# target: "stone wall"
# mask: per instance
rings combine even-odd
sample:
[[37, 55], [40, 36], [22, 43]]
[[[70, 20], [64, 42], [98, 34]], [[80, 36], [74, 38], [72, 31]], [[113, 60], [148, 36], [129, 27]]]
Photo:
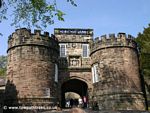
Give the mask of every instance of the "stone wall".
[[[90, 59], [89, 55], [88, 57], [82, 57], [83, 50], [82, 48], [83, 44], [89, 44], [89, 43], [92, 39], [93, 33], [91, 29], [55, 29], [54, 32], [56, 34], [54, 34], [57, 38], [59, 42], [59, 44], [65, 44], [66, 46], [66, 57], [60, 57], [59, 60], [59, 66], [60, 70], [62, 68], [90, 68]], [[76, 65], [75, 65], [71, 62], [74, 61], [72, 60], [77, 61]]]
[[96, 63], [98, 64], [98, 69], [99, 81], [93, 84], [94, 90], [93, 95], [95, 99], [98, 103], [99, 109], [101, 109], [126, 110], [130, 109], [136, 110], [134, 109], [140, 110], [144, 110], [145, 108], [145, 102], [141, 86], [141, 81], [139, 72], [139, 68], [138, 55], [136, 43], [132, 40], [131, 35], [127, 38], [125, 34], [124, 33], [120, 33], [116, 39], [115, 35], [110, 35], [110, 37], [106, 39], [106, 36], [101, 37], [101, 39], [96, 39], [91, 46], [91, 53], [92, 65]]
[[[62, 92], [62, 87], [65, 82], [69, 87], [72, 91], [71, 83], [73, 82], [74, 89], [78, 87], [78, 92], [83, 89], [79, 85], [84, 86], [84, 94], [79, 96], [87, 96], [89, 104], [89, 106], [93, 106], [97, 102], [100, 110], [129, 110], [145, 110], [145, 104], [144, 95], [142, 91], [142, 82], [140, 77], [139, 70], [138, 51], [137, 46], [133, 39], [134, 38], [130, 35], [127, 37], [125, 33], [119, 33], [116, 38], [115, 34], [110, 34], [108, 38], [104, 35], [93, 40], [93, 29], [64, 29], [58, 28], [54, 30], [54, 35], [50, 36], [48, 32], [41, 33], [39, 30], [35, 30], [33, 34], [31, 31], [25, 28], [16, 30], [9, 38], [8, 41], [8, 56], [7, 77], [7, 81], [5, 93], [6, 98], [5, 102], [8, 102], [20, 104], [48, 105], [53, 104], [65, 98], [60, 96], [65, 93], [67, 87], [65, 84]], [[94, 64], [98, 64], [98, 68], [97, 71], [99, 80], [92, 84], [92, 75], [91, 68]], [[59, 44], [65, 44], [66, 50], [66, 57], [59, 57]], [[83, 45], [85, 44], [89, 45], [90, 52], [90, 56], [86, 57], [83, 57]], [[58, 84], [55, 80], [55, 64], [58, 64]]]
[[45, 31], [43, 35], [37, 30], [36, 29], [34, 33], [31, 33], [31, 31], [24, 28], [16, 30], [9, 38], [8, 43], [8, 60], [7, 73], [7, 77], [6, 92], [12, 93], [8, 91], [12, 90], [9, 88], [10, 83], [12, 85], [13, 84], [14, 85], [14, 89], [16, 92], [16, 99], [17, 97], [19, 103], [28, 104], [50, 104], [56, 102], [57, 98], [57, 83], [54, 82], [55, 72], [55, 62], [57, 65], [57, 61], [59, 52], [59, 48], [57, 39], [54, 37], [50, 37], [48, 33], [46, 32]]
[[[58, 28], [54, 30], [54, 34], [57, 38], [59, 42], [59, 44], [65, 44], [66, 46], [66, 57], [60, 57], [59, 60], [59, 88], [60, 88], [59, 92], [60, 96], [61, 96], [61, 87], [63, 83], [68, 81], [72, 79], [76, 79], [80, 80], [84, 82], [88, 85], [88, 89], [92, 89], [93, 86], [92, 85], [91, 80], [92, 82], [91, 73], [90, 56], [86, 57], [84, 57], [82, 56], [83, 50], [82, 46], [84, 45], [82, 44], [89, 44], [92, 39], [93, 35], [93, 30], [91, 29], [58, 29]], [[89, 94], [91, 93], [89, 92], [88, 92]], [[79, 89], [81, 88], [80, 86]], [[61, 97], [60, 98], [61, 101]]]

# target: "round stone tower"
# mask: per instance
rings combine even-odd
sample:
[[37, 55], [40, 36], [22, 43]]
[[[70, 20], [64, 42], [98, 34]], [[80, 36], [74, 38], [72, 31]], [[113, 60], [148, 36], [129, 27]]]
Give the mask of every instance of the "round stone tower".
[[96, 38], [91, 44], [91, 56], [93, 83], [93, 88], [94, 86], [93, 93], [93, 100], [98, 103], [99, 109], [124, 110], [130, 109], [133, 110], [144, 110], [145, 108], [145, 100], [143, 95], [144, 95], [142, 91], [141, 82], [139, 71], [139, 67], [138, 54], [137, 46], [134, 40], [131, 38], [134, 38], [130, 35], [127, 37], [125, 33], [118, 33], [117, 37], [115, 37], [115, 34], [110, 34], [108, 39], [106, 35], [101, 36], [101, 38]]
[[57, 71], [56, 67], [57, 65], [57, 61], [59, 54], [59, 47], [57, 39], [53, 36], [50, 37], [48, 32], [43, 32], [45, 33], [41, 35], [40, 30], [35, 30], [33, 34], [31, 31], [25, 28], [21, 28], [23, 29], [18, 29], [9, 37], [8, 42], [8, 59], [7, 74], [6, 95], [9, 97], [5, 99], [11, 99], [7, 101], [9, 101], [13, 99], [17, 100], [19, 103], [36, 105], [39, 104], [39, 105], [44, 104], [49, 105], [49, 104], [57, 102], [57, 76], [56, 78]]

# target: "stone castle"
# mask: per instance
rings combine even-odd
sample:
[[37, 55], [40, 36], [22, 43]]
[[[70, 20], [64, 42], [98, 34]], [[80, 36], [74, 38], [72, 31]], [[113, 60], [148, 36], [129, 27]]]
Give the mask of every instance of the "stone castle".
[[[86, 97], [88, 102], [88, 106], [92, 107], [94, 102], [97, 103], [100, 110], [128, 110], [126, 109], [135, 110], [145, 110], [145, 97], [143, 92], [142, 77], [139, 72], [139, 65], [137, 44], [136, 44], [131, 35], [127, 35], [124, 33], [118, 33], [118, 35], [112, 34], [108, 36], [104, 35], [100, 37], [93, 39], [93, 29], [68, 29], [60, 28], [54, 29], [54, 35], [50, 36], [48, 32], [41, 33], [41, 31], [35, 30], [33, 34], [29, 29], [23, 28], [22, 29], [18, 29], [11, 35], [8, 40], [8, 57], [7, 76], [6, 93], [8, 93], [6, 100], [11, 102], [13, 100], [20, 104], [27, 105], [50, 105], [55, 104], [59, 102], [61, 105], [61, 107], [65, 107], [65, 92], [74, 92], [80, 95], [81, 98]], [[14, 96], [10, 96], [13, 94]]]

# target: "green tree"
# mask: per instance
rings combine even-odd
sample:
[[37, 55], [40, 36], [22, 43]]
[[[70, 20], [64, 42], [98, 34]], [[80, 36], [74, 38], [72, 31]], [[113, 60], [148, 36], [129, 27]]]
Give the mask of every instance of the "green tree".
[[148, 100], [150, 100], [150, 23], [147, 28], [144, 28], [143, 33], [139, 33], [137, 39], [136, 37], [136, 41], [139, 45], [140, 49], [140, 61], [142, 72], [144, 76], [146, 89], [147, 89], [148, 96]]
[[149, 77], [150, 77], [150, 23], [146, 29], [145, 27], [143, 33], [139, 33], [137, 39], [136, 37], [136, 41], [139, 45], [140, 49], [140, 57], [141, 67], [143, 70], [144, 76]]
[[[54, 23], [54, 20], [56, 20], [56, 18], [61, 21], [64, 21], [64, 17], [65, 13], [58, 8], [56, 0], [0, 0], [0, 23], [4, 20], [9, 18], [9, 16], [11, 16], [13, 21], [11, 25], [16, 26], [14, 27], [19, 27], [22, 25], [23, 25], [29, 28], [32, 26], [42, 29], [47, 27], [47, 25], [50, 25]], [[66, 2], [68, 2], [72, 4], [73, 6], [77, 6], [74, 1], [75, 0], [66, 0]], [[8, 11], [11, 14], [9, 15], [8, 16]]]
[[7, 61], [7, 57], [5, 56], [0, 56], [0, 76], [5, 76], [6, 74], [6, 69]]

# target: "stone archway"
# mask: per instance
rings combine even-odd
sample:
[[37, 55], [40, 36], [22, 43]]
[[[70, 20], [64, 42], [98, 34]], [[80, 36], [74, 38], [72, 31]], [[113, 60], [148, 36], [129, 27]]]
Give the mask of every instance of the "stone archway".
[[61, 105], [64, 109], [65, 105], [65, 93], [68, 92], [74, 92], [80, 95], [81, 98], [86, 97], [87, 100], [88, 96], [88, 90], [87, 92], [88, 88], [88, 87], [87, 83], [81, 80], [77, 79], [71, 79], [69, 80], [64, 82], [61, 87]]

